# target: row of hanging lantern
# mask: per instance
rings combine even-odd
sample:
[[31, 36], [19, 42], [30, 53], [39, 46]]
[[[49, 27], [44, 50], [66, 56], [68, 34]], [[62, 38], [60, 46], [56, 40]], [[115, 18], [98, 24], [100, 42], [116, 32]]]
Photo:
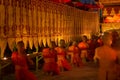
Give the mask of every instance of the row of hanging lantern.
[[[1, 57], [3, 57], [3, 54], [8, 42], [8, 44], [11, 50], [13, 50], [15, 43], [16, 43], [21, 40], [25, 43], [25, 48], [27, 48], [27, 44], [29, 43], [31, 50], [33, 45], [34, 45], [36, 49], [38, 47], [38, 43], [40, 45], [44, 44], [45, 47], [47, 43], [49, 45], [51, 40], [56, 42], [57, 45], [60, 39], [64, 39], [67, 42], [85, 32], [87, 32], [85, 26], [87, 23], [88, 30], [93, 29], [92, 27], [97, 27], [99, 26], [95, 25], [99, 23], [94, 21], [98, 19], [98, 13], [90, 13], [83, 11], [77, 9], [63, 4], [51, 2], [46, 0], [5, 0], [0, 0], [0, 41], [1, 53]], [[94, 22], [94, 24], [92, 26], [90, 25], [93, 20]], [[84, 21], [87, 19], [89, 21]], [[88, 16], [89, 18], [89, 19], [87, 18]]]

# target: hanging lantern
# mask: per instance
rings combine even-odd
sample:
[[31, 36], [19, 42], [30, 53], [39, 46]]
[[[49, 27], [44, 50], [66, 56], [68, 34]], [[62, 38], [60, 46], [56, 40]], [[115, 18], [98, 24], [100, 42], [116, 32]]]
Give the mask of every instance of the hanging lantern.
[[27, 49], [28, 39], [29, 39], [28, 36], [23, 36], [22, 39], [24, 43], [25, 47], [25, 49]]
[[14, 47], [14, 46], [16, 43], [15, 38], [8, 38], [7, 40], [10, 50], [13, 51]]
[[42, 44], [42, 40], [41, 36], [38, 36], [38, 42], [41, 47]]
[[32, 48], [34, 43], [33, 42], [33, 37], [31, 36], [29, 36], [28, 40], [30, 48], [31, 50]]
[[55, 42], [57, 46], [58, 44], [58, 39], [55, 35]]
[[36, 36], [33, 37], [33, 42], [36, 49], [38, 49], [38, 43], [39, 45], [38, 38], [37, 36]]
[[4, 56], [4, 52], [7, 45], [7, 39], [3, 38], [1, 38], [0, 41], [1, 54], [1, 58], [5, 57]]

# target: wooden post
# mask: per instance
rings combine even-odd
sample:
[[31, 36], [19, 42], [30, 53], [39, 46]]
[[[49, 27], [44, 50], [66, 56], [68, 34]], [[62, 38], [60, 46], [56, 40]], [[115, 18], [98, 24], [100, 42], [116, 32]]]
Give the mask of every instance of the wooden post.
[[36, 71], [38, 71], [38, 56], [36, 56]]
[[38, 71], [39, 67], [38, 65], [40, 60], [43, 58], [42, 55], [42, 53], [40, 52], [36, 54], [39, 54], [37, 55], [36, 56], [36, 73]]

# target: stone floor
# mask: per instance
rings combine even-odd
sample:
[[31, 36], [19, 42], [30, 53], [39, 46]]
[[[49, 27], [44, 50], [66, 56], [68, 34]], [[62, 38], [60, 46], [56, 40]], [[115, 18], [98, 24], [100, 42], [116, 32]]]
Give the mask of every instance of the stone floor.
[[[61, 74], [57, 76], [50, 76], [43, 74], [42, 70], [36, 71], [38, 72], [33, 71], [33, 73], [37, 76], [38, 80], [97, 80], [97, 74], [98, 68], [95, 64], [91, 63], [89, 63], [89, 64], [83, 67], [78, 67], [80, 68], [72, 67], [74, 68], [70, 71], [67, 71], [61, 72]], [[4, 76], [3, 79], [4, 80], [15, 80], [15, 78], [14, 74], [9, 74], [11, 75]]]

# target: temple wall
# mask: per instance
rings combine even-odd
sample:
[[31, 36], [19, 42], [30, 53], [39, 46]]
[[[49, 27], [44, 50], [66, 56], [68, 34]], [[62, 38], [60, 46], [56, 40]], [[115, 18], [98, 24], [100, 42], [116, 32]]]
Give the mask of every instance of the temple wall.
[[58, 43], [60, 39], [64, 39], [67, 42], [83, 34], [89, 35], [91, 32], [98, 32], [99, 30], [99, 17], [98, 12], [89, 12], [80, 10], [63, 4], [58, 3], [50, 2], [46, 0], [0, 0], [0, 41], [1, 53], [1, 57], [5, 56], [4, 55], [4, 51], [6, 47], [7, 44], [7, 42], [11, 50], [13, 50], [14, 44], [19, 41], [22, 40], [23, 40], [26, 48], [27, 44], [28, 41], [31, 49], [34, 43], [35, 47], [37, 47], [39, 42], [39, 45], [43, 44], [42, 43], [42, 41], [44, 45], [49, 44], [51, 40], [53, 40], [57, 43]]

